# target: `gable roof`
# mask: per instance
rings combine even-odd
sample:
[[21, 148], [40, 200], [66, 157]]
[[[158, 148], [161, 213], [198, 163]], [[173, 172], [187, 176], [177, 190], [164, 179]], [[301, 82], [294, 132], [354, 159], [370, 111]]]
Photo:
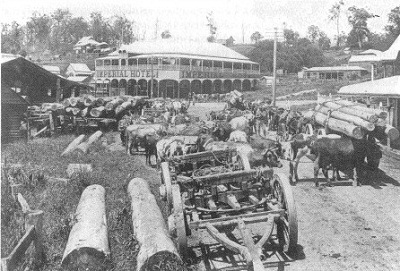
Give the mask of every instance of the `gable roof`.
[[60, 69], [58, 66], [45, 65], [41, 66], [48, 71], [55, 74], [59, 75], [61, 74]]
[[71, 66], [74, 71], [79, 72], [83, 72], [91, 74], [92, 72], [86, 64], [82, 63], [70, 63], [69, 66]]
[[353, 95], [379, 96], [385, 96], [396, 97], [400, 98], [400, 76], [394, 76], [372, 81], [368, 81], [356, 84], [345, 86], [341, 88], [338, 92], [338, 94]]
[[20, 104], [29, 105], [29, 102], [23, 98], [20, 94], [17, 93], [6, 84], [2, 83], [1, 88], [1, 103], [8, 104]]
[[392, 61], [396, 60], [399, 54], [400, 50], [400, 35], [399, 35], [390, 47], [389, 49], [384, 52], [383, 52], [381, 57], [383, 61], [388, 61], [392, 60]]
[[[232, 61], [235, 60], [245, 60], [249, 61], [249, 59], [243, 55], [229, 48], [218, 43], [205, 42], [183, 41], [179, 41], [171, 39], [165, 39], [154, 42], [155, 41], [145, 41], [135, 42], [131, 44], [127, 45], [122, 45], [119, 50], [120, 51], [125, 51], [128, 53], [139, 55], [144, 54], [177, 54], [193, 56], [214, 57], [228, 59]], [[109, 55], [118, 55], [118, 50], [115, 52]]]

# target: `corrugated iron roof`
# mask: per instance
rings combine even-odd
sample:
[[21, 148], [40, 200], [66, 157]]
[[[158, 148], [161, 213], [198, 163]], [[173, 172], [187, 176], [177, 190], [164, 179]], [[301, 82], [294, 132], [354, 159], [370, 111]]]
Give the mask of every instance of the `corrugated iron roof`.
[[127, 45], [122, 45], [119, 50], [112, 53], [112, 55], [118, 55], [118, 51], [125, 51], [129, 53], [138, 54], [172, 54], [197, 56], [210, 57], [216, 57], [226, 59], [235, 60], [245, 60], [249, 61], [249, 58], [248, 58], [225, 46], [217, 43], [204, 42], [184, 41], [180, 41], [168, 39], [166, 39], [159, 41], [145, 41], [135, 42], [131, 44]]
[[329, 67], [312, 67], [305, 71], [309, 72], [326, 71], [367, 71], [367, 70], [358, 66], [333, 66]]
[[392, 60], [392, 61], [396, 60], [399, 54], [400, 50], [400, 35], [399, 35], [387, 51], [383, 52], [381, 56], [381, 59], [385, 61], [385, 60], [388, 61]]
[[392, 76], [394, 77], [389, 77], [372, 81], [362, 82], [362, 83], [345, 86], [341, 88], [338, 92], [338, 94], [355, 95], [378, 96], [383, 96], [400, 97], [400, 76]]
[[86, 64], [82, 63], [70, 63], [70, 65], [73, 69], [73, 70], [77, 72], [81, 72], [92, 73], [92, 72]]
[[381, 60], [380, 57], [377, 56], [372, 54], [363, 54], [361, 55], [352, 55], [349, 60], [348, 62], [349, 64], [353, 62], [379, 62]]
[[48, 71], [49, 71], [55, 74], [60, 75], [61, 71], [60, 73], [60, 68], [57, 66], [45, 65], [41, 66]]
[[22, 56], [18, 55], [10, 54], [2, 53], [1, 56], [1, 61], [0, 63], [2, 64], [15, 59]]

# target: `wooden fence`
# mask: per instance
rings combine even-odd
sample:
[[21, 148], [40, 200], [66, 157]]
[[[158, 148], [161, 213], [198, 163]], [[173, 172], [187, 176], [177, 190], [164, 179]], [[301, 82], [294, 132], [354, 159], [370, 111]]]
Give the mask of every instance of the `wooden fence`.
[[3, 271], [14, 270], [20, 262], [24, 259], [26, 251], [33, 242], [35, 248], [34, 255], [34, 263], [37, 268], [43, 265], [44, 258], [43, 241], [43, 232], [42, 234], [44, 212], [40, 210], [32, 210], [25, 199], [19, 191], [21, 184], [10, 183], [8, 177], [7, 170], [4, 163], [2, 166], [2, 181], [4, 181], [6, 186], [5, 186], [8, 191], [8, 199], [17, 201], [21, 208], [25, 218], [24, 224], [25, 226], [25, 233], [11, 252], [7, 257], [1, 259], [1, 270]]

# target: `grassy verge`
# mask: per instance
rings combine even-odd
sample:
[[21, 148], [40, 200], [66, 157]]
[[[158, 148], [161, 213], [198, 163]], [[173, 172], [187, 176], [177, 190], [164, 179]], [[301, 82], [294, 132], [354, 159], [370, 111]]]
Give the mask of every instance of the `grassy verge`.
[[[63, 136], [56, 138], [49, 138], [30, 142], [26, 144], [20, 142], [2, 147], [2, 159], [6, 158], [8, 163], [21, 163], [26, 171], [42, 170], [46, 176], [67, 178], [66, 170], [69, 163], [90, 163], [93, 167], [93, 172], [89, 174], [75, 174], [67, 184], [59, 183], [48, 183], [25, 187], [22, 192], [32, 209], [40, 209], [45, 212], [44, 223], [45, 250], [46, 258], [44, 270], [61, 270], [61, 261], [71, 226], [71, 221], [82, 192], [85, 187], [92, 184], [100, 184], [106, 188], [106, 206], [109, 238], [112, 260], [107, 270], [134, 270], [136, 265], [135, 261], [138, 245], [133, 238], [131, 227], [130, 201], [126, 191], [126, 184], [134, 177], [142, 177], [149, 181], [151, 188], [157, 199], [159, 177], [156, 172], [143, 164], [143, 159], [136, 156], [129, 156], [119, 151], [111, 152], [104, 146], [105, 140], [94, 145], [86, 155], [77, 151], [65, 157], [60, 157], [61, 153], [72, 140], [74, 136]], [[8, 224], [2, 222], [2, 256], [6, 256], [11, 251], [15, 237], [15, 224], [17, 220], [12, 218], [18, 215], [18, 207], [10, 207], [9, 211], [11, 215]], [[111, 134], [106, 134], [106, 138], [109, 143], [113, 142]], [[2, 211], [4, 206], [2, 201]]]

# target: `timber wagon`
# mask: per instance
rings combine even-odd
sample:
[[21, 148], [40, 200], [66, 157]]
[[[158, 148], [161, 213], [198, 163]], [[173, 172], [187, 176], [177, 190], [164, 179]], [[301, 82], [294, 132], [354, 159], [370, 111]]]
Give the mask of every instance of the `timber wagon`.
[[[275, 250], [287, 253], [296, 249], [298, 236], [298, 228], [295, 204], [289, 180], [285, 175], [273, 172], [272, 168], [250, 168], [247, 160], [237, 154], [235, 149], [215, 152], [202, 152], [178, 157], [174, 160], [161, 163], [162, 184], [159, 191], [165, 201], [166, 199], [169, 212], [168, 223], [171, 235], [175, 237], [180, 252], [185, 259], [188, 255], [188, 237], [197, 230], [205, 231], [211, 237], [228, 249], [242, 256], [251, 270], [265, 270], [262, 261], [265, 246], [269, 245]], [[257, 228], [263, 227], [259, 237], [258, 242], [254, 243], [251, 229], [251, 225], [257, 223]], [[232, 231], [239, 237], [232, 238]], [[185, 164], [190, 166], [183, 170]]]

